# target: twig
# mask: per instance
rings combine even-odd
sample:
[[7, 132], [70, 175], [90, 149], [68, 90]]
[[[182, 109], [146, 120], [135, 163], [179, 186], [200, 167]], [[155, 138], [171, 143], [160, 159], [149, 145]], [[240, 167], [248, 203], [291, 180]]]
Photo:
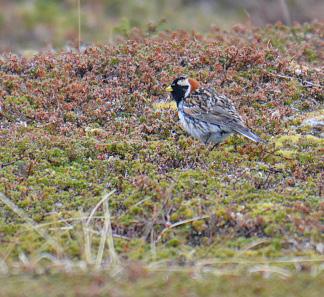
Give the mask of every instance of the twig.
[[0, 169], [4, 168], [13, 164], [17, 161], [16, 160], [14, 161], [13, 161], [5, 163], [0, 164]]
[[291, 76], [284, 75], [280, 74], [277, 74], [269, 72], [268, 75], [269, 73], [272, 77], [273, 76], [286, 79], [290, 80], [295, 79], [296, 79], [300, 82], [301, 82], [303, 86], [310, 87], [317, 87], [322, 88], [324, 87], [318, 84], [312, 83], [312, 82], [301, 79]]
[[18, 161], [22, 160], [24, 158], [22, 157], [19, 158], [13, 161], [5, 163], [0, 164], [0, 169], [4, 168], [13, 164], [17, 162]]

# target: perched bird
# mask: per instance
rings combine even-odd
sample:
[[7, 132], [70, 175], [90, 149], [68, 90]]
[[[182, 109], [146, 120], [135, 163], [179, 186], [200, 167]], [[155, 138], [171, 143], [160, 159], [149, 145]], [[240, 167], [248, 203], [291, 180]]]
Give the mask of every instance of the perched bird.
[[217, 93], [213, 88], [202, 88], [196, 80], [182, 76], [175, 79], [170, 86], [165, 89], [170, 92], [177, 105], [179, 119], [183, 127], [190, 135], [206, 144], [213, 144], [217, 145], [232, 133], [238, 133], [250, 139], [255, 142], [264, 142], [263, 140], [246, 127], [241, 117], [235, 108], [231, 100], [225, 96]]

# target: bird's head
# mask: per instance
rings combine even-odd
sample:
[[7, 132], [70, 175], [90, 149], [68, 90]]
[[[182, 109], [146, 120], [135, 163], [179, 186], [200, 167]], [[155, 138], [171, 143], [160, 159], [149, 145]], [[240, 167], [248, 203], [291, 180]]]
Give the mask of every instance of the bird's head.
[[170, 92], [173, 98], [176, 102], [178, 104], [183, 100], [186, 98], [199, 87], [199, 83], [195, 80], [184, 76], [180, 76], [173, 81], [171, 85], [166, 88], [166, 91]]

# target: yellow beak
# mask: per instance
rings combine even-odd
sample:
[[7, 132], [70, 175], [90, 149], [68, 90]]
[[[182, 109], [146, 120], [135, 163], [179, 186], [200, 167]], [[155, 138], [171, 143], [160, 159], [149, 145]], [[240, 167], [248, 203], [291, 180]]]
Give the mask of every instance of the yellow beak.
[[172, 92], [173, 90], [174, 89], [170, 86], [168, 86], [165, 90], [168, 92]]

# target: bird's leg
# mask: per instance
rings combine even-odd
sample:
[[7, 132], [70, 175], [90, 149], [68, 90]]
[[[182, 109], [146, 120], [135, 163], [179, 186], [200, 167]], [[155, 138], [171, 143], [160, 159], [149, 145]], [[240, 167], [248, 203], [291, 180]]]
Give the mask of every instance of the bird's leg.
[[210, 150], [211, 151], [212, 151], [217, 147], [219, 146], [219, 143], [215, 143], [217, 144], [214, 144]]
[[237, 143], [238, 139], [238, 138], [236, 134], [234, 136], [234, 145], [233, 143], [234, 147], [234, 151], [237, 152], [238, 148], [238, 141]]
[[[212, 135], [212, 133], [208, 133], [206, 139], [204, 143], [206, 144], [204, 145], [208, 145], [208, 143], [210, 139], [210, 138]], [[214, 148], [218, 147], [219, 143], [217, 143], [212, 146], [212, 148], [208, 151], [212, 151]]]
[[208, 133], [205, 141], [204, 142], [205, 145], [208, 145], [208, 142], [212, 134], [210, 133]]

